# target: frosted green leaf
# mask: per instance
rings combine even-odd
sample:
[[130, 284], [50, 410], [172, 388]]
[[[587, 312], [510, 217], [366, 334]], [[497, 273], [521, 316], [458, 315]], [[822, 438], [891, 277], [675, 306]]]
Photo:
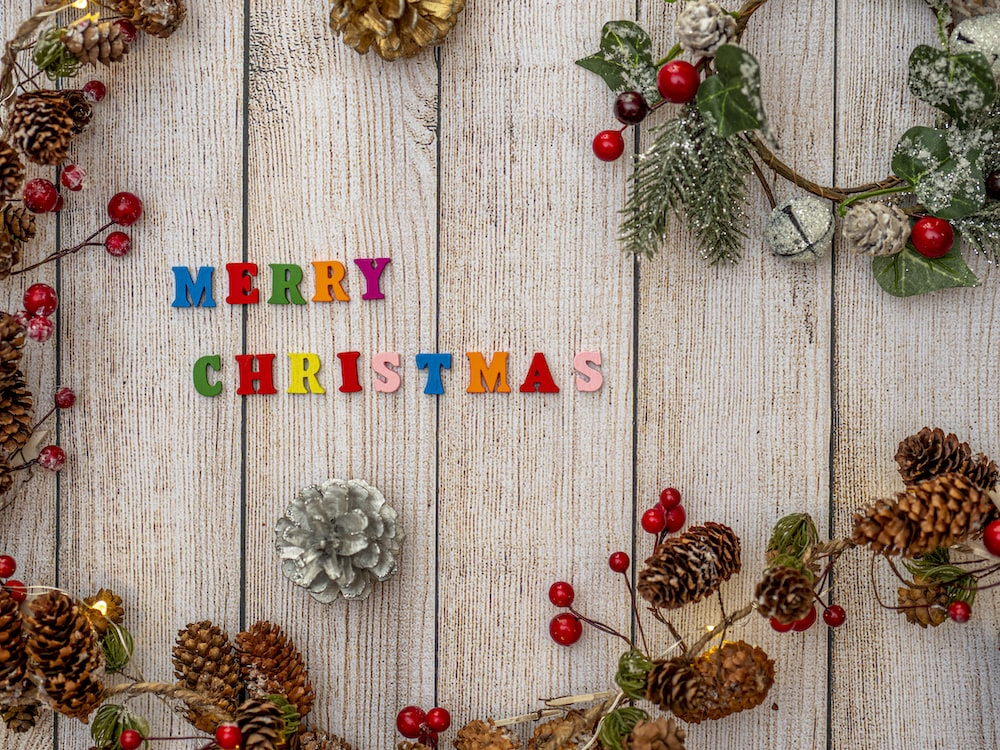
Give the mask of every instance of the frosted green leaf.
[[982, 169], [981, 146], [979, 137], [963, 139], [953, 132], [918, 126], [905, 132], [896, 147], [892, 161], [893, 173], [913, 185], [915, 195], [931, 214], [944, 219], [955, 219], [977, 212], [985, 202], [985, 180]]
[[760, 89], [760, 65], [752, 55], [736, 45], [727, 44], [720, 47], [716, 54], [714, 62], [717, 73], [707, 78], [699, 87], [697, 97], [698, 108], [720, 136], [725, 138], [744, 131], [759, 130], [766, 140], [774, 142], [765, 115]]
[[921, 255], [909, 246], [899, 253], [888, 257], [877, 257], [873, 259], [872, 270], [879, 285], [891, 295], [899, 297], [908, 297], [936, 290], [959, 287], [972, 287], [978, 285], [978, 280], [966, 264], [956, 243], [952, 250], [942, 258], [930, 259]]
[[926, 45], [920, 45], [913, 50], [909, 60], [909, 87], [914, 96], [939, 109], [962, 123], [991, 105], [996, 98], [997, 88], [990, 63], [981, 52], [969, 52], [953, 55]]
[[577, 60], [576, 64], [600, 76], [613, 92], [636, 91], [642, 94], [649, 105], [660, 99], [657, 84], [657, 69], [652, 58], [652, 42], [647, 32], [633, 21], [621, 20], [608, 22], [603, 26], [599, 51], [587, 57]]

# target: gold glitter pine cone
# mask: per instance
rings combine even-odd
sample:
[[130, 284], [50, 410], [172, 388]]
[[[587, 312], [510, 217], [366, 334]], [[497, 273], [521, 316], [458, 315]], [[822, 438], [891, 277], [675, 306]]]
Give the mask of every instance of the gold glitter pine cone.
[[978, 532], [996, 516], [996, 509], [988, 494], [963, 475], [952, 472], [910, 487], [907, 492], [899, 493], [895, 500], [881, 499], [854, 515], [852, 541], [860, 545], [869, 545], [874, 553], [911, 557], [932, 552], [940, 547], [946, 547], [965, 540]]
[[313, 709], [314, 693], [303, 658], [293, 643], [278, 626], [266, 621], [261, 621], [236, 636], [236, 654], [242, 677], [249, 693], [258, 697], [265, 697], [270, 694], [280, 694], [296, 708], [301, 719]]
[[660, 717], [653, 721], [641, 721], [635, 726], [625, 742], [625, 750], [684, 750], [685, 730], [677, 725], [673, 718]]
[[33, 408], [33, 399], [22, 374], [18, 371], [15, 375], [12, 383], [0, 391], [0, 447], [9, 454], [14, 452], [25, 445], [32, 434]]
[[[224, 712], [233, 713], [242, 684], [239, 675], [239, 667], [227, 634], [211, 622], [206, 620], [187, 625], [185, 629], [179, 631], [173, 651], [173, 662], [175, 678], [181, 686], [208, 695]], [[213, 717], [189, 708], [186, 714], [188, 720], [197, 728], [206, 732], [214, 732], [216, 722]]]
[[465, 0], [333, 0], [330, 15], [330, 27], [336, 33], [342, 35], [344, 43], [363, 55], [372, 49], [383, 59], [390, 61], [414, 56], [425, 48], [441, 44], [456, 23], [458, 15], [464, 8]]
[[130, 19], [137, 28], [150, 35], [160, 38], [167, 38], [178, 29], [185, 18], [187, 10], [184, 0], [115, 0], [111, 4], [120, 13]]
[[96, 22], [88, 18], [84, 18], [67, 28], [62, 38], [63, 45], [80, 63], [95, 66], [100, 63], [106, 66], [123, 59], [129, 50], [119, 25], [108, 22]]
[[453, 743], [457, 750], [519, 750], [521, 744], [503, 728], [498, 728], [491, 722], [487, 723], [479, 720], [474, 720], [458, 730], [457, 735]]
[[16, 149], [6, 141], [0, 141], [0, 197], [7, 198], [13, 197], [19, 190], [24, 181], [25, 175], [24, 166], [19, 157]]
[[640, 595], [655, 607], [672, 609], [701, 600], [715, 592], [722, 583], [740, 570], [740, 543], [735, 533], [726, 526], [710, 522], [700, 527], [693, 527], [683, 534], [668, 538], [658, 545], [638, 575], [637, 589]]
[[704, 688], [703, 699], [689, 711], [675, 712], [678, 718], [691, 723], [699, 723], [706, 719], [716, 720], [735, 713], [754, 708], [764, 701], [774, 681], [774, 663], [763, 650], [742, 641], [727, 642], [697, 658], [693, 665], [700, 676]]
[[778, 566], [768, 569], [756, 587], [755, 596], [758, 612], [765, 617], [773, 617], [782, 624], [790, 624], [807, 616], [812, 609], [814, 598], [811, 578], [803, 571], [792, 567]]
[[898, 598], [897, 603], [900, 613], [904, 615], [909, 622], [916, 624], [923, 628], [938, 626], [947, 620], [947, 607], [950, 599], [942, 586], [931, 584], [919, 576], [914, 579], [914, 587], [901, 587], [897, 589]]
[[282, 739], [282, 734], [285, 724], [281, 709], [274, 703], [265, 699], [249, 698], [241, 704], [236, 714], [236, 720], [242, 736], [240, 750], [275, 750], [284, 743]]

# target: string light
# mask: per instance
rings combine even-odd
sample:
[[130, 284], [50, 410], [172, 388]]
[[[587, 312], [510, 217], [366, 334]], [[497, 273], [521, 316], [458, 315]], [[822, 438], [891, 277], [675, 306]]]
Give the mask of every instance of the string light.
[[97, 611], [103, 616], [107, 616], [108, 606], [106, 602], [102, 599], [97, 601], [89, 606]]
[[88, 0], [75, 0], [72, 3], [72, 7], [82, 10], [87, 8], [88, 4]]

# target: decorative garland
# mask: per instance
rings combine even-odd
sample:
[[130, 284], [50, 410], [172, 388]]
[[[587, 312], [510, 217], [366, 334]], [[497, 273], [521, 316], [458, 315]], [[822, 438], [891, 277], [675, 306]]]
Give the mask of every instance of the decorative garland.
[[[648, 114], [670, 104], [683, 105], [671, 120], [652, 128], [650, 148], [636, 158], [619, 236], [626, 251], [653, 257], [665, 242], [671, 218], [684, 224], [709, 262], [738, 262], [746, 239], [749, 181], [758, 179], [772, 209], [765, 227], [765, 243], [776, 256], [811, 262], [829, 253], [840, 217], [840, 237], [853, 252], [870, 258], [875, 281], [888, 293], [903, 297], [951, 287], [971, 287], [979, 282], [962, 257], [962, 245], [1000, 263], [1000, 108], [997, 79], [1000, 66], [1000, 2], [988, 0], [928, 0], [936, 14], [940, 48], [918, 45], [909, 57], [909, 91], [940, 111], [937, 125], [912, 127], [899, 138], [891, 162], [892, 174], [882, 181], [851, 187], [824, 186], [806, 178], [778, 158], [762, 100], [759, 62], [739, 44], [751, 18], [768, 0], [748, 0], [738, 11], [728, 12], [712, 0], [690, 0], [678, 13], [675, 25], [678, 41], [663, 59], [653, 62], [651, 37], [634, 21], [614, 21], [604, 25], [599, 51], [576, 62], [601, 76], [616, 95], [613, 112], [623, 128], [599, 132], [592, 145], [597, 158], [612, 162], [624, 154], [623, 130], [644, 121]], [[811, 195], [777, 199], [765, 174], [766, 170]], [[679, 59], [683, 51], [693, 55], [695, 64]], [[954, 26], [953, 14], [970, 17]]]

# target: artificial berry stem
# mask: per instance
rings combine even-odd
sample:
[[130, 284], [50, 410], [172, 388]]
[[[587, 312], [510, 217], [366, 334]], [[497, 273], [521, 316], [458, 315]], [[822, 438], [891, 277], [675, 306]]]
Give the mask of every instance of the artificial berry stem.
[[103, 246], [103, 243], [98, 243], [92, 242], [93, 239], [116, 224], [112, 220], [95, 231], [80, 243], [74, 246], [54, 252], [43, 259], [33, 264], [16, 270], [11, 271], [10, 275], [12, 276], [33, 270], [46, 264], [60, 259], [66, 256], [77, 252], [89, 246]]
[[638, 607], [635, 589], [632, 585], [630, 575], [626, 571], [621, 573], [625, 581], [626, 586], [630, 596], [630, 601], [632, 613], [638, 629], [645, 653], [649, 654], [649, 649]]
[[620, 638], [628, 644], [631, 648], [635, 647], [633, 642], [624, 635], [610, 626], [587, 617], [582, 614], [571, 606], [567, 610], [582, 621], [602, 632]]

